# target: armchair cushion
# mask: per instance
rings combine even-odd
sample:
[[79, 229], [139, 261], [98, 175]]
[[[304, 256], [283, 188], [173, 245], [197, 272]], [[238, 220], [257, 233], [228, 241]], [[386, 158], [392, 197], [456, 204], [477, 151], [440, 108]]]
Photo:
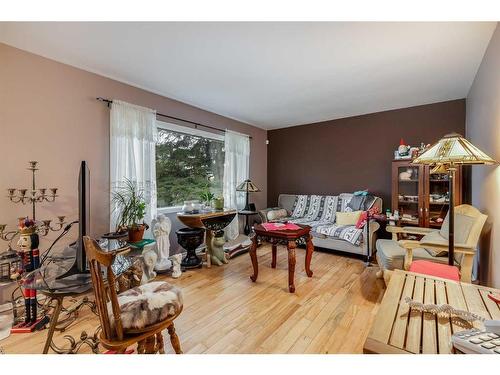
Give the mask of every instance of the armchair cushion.
[[460, 278], [458, 267], [445, 264], [436, 263], [432, 261], [420, 260], [416, 260], [411, 263], [409, 270], [411, 272], [418, 273], [451, 280], [459, 282]]
[[[140, 329], [160, 322], [180, 312], [183, 305], [182, 295], [181, 290], [166, 282], [151, 282], [123, 292], [118, 295], [118, 303], [120, 307], [122, 324], [124, 329]], [[112, 304], [108, 303], [108, 310], [112, 319], [111, 305]]]
[[[448, 245], [448, 239], [443, 237], [440, 233], [440, 231], [436, 231], [428, 234], [423, 237], [422, 236], [421, 242], [424, 242], [438, 244], [446, 246]], [[433, 249], [427, 248], [426, 247], [426, 251], [432, 256], [437, 257], [443, 257], [447, 256], [448, 252], [447, 250], [442, 250], [438, 251]]]
[[[379, 262], [381, 267], [388, 270], [399, 269], [404, 269], [404, 260], [406, 253], [405, 249], [399, 245], [397, 241], [384, 239], [380, 239], [376, 241], [377, 259]], [[414, 249], [413, 250], [413, 260], [427, 260], [444, 264], [447, 264], [449, 258], [445, 257], [437, 257], [433, 256], [424, 248], [419, 247]]]
[[[455, 220], [454, 227], [454, 231], [455, 243], [467, 243], [468, 238], [471, 230], [477, 218], [470, 216], [466, 215], [455, 212], [454, 216]], [[449, 214], [445, 218], [439, 233], [447, 242], [449, 231]]]

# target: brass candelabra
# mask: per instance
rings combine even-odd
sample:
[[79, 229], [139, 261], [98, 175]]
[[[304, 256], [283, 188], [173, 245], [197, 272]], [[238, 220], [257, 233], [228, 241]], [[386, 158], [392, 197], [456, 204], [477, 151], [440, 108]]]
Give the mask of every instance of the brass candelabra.
[[[32, 206], [32, 218], [36, 223], [36, 205], [43, 202], [54, 202], [58, 196], [57, 193], [58, 188], [36, 188], [36, 174], [38, 162], [36, 161], [30, 161], [27, 169], [32, 172], [32, 184], [31, 189], [25, 189], [7, 188], [9, 201], [14, 203], [31, 204]], [[58, 231], [62, 229], [65, 223], [65, 216], [58, 216], [58, 222], [52, 227], [52, 220], [42, 220], [41, 222], [37, 222], [37, 233], [45, 237], [50, 231]], [[10, 241], [18, 234], [18, 230], [6, 231], [7, 225], [5, 224], [0, 224], [0, 239], [7, 241]], [[25, 218], [19, 218], [19, 220], [23, 220]]]

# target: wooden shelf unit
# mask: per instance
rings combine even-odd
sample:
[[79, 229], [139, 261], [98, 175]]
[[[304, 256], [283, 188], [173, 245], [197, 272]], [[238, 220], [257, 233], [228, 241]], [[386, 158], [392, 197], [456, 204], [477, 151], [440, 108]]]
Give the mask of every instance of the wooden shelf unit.
[[[414, 220], [402, 220], [401, 225], [440, 228], [442, 224], [435, 221], [437, 217], [444, 218], [448, 211], [449, 203], [448, 201], [439, 202], [431, 201], [431, 195], [442, 196], [448, 192], [448, 180], [447, 175], [441, 174], [430, 174], [431, 166], [411, 164], [411, 160], [394, 160], [392, 163], [392, 211], [399, 210], [400, 219], [403, 214], [408, 214], [413, 216]], [[460, 166], [456, 172], [454, 183], [455, 185], [455, 205], [462, 204], [462, 171]], [[407, 171], [411, 172], [409, 179], [400, 179], [400, 174]], [[417, 199], [413, 198], [406, 200], [405, 196], [418, 197]]]

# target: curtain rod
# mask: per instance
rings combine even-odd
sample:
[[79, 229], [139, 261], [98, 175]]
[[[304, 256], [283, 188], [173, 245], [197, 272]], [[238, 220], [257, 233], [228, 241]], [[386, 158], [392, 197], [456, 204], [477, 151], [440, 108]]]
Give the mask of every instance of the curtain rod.
[[[195, 129], [199, 126], [218, 131], [225, 132], [225, 130], [214, 127], [200, 123], [189, 120], [184, 119], [177, 117], [172, 116], [163, 114], [156, 111], [156, 115], [162, 117], [168, 118], [187, 123], [195, 125]], [[113, 103], [113, 100], [100, 97], [97, 97], [96, 100], [101, 101], [106, 103], [109, 108], [112, 103]], [[250, 140], [251, 139], [253, 137], [249, 136]]]

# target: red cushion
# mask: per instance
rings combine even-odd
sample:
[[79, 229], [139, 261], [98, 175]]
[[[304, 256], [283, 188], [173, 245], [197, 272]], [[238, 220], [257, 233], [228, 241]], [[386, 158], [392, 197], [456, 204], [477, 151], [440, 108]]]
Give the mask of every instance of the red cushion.
[[458, 267], [433, 262], [424, 260], [418, 260], [411, 263], [409, 271], [422, 274], [456, 281], [460, 280]]

